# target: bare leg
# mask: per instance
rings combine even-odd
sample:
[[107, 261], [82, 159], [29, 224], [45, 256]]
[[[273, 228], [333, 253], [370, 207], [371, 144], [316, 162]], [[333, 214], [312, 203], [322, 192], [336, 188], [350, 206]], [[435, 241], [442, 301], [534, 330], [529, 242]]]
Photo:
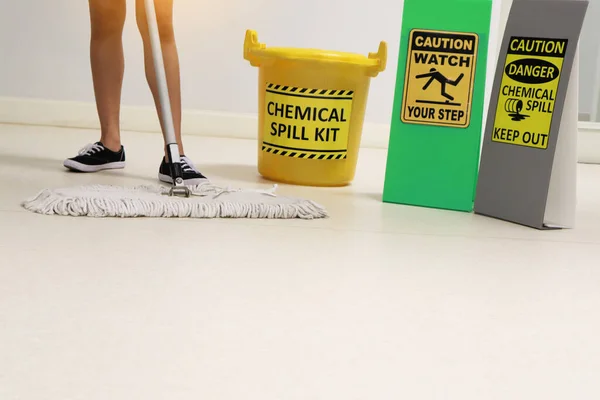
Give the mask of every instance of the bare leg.
[[106, 148], [115, 151], [119, 151], [121, 146], [120, 135], [120, 112], [121, 94], [124, 71], [124, 60], [122, 40], [122, 33], [126, 15], [126, 5], [125, 0], [89, 0], [91, 27], [90, 55], [94, 89], [97, 107], [101, 128], [101, 141]]
[[[173, 0], [161, 0], [155, 2], [155, 7], [164, 62], [175, 131], [175, 135], [179, 148], [180, 154], [185, 154], [182, 142], [181, 133], [181, 99], [180, 82], [179, 59], [174, 35], [173, 22]], [[150, 41], [144, 4], [144, 0], [136, 0], [136, 16], [138, 27], [143, 39], [146, 77], [154, 99], [155, 104], [161, 123], [163, 131], [162, 116]]]

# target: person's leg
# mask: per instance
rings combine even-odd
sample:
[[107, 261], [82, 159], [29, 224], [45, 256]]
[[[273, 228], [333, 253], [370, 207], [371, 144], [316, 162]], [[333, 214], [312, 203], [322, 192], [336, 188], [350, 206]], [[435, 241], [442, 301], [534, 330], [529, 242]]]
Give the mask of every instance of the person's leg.
[[[185, 156], [181, 134], [181, 102], [180, 73], [178, 52], [175, 40], [173, 21], [173, 0], [159, 0], [154, 1], [163, 58], [175, 133], [181, 157], [184, 181], [190, 185], [198, 184], [207, 180], [193, 164], [191, 160]], [[163, 131], [162, 114], [150, 38], [145, 9], [144, 0], [136, 0], [136, 18], [138, 27], [143, 40], [146, 78], [152, 93]], [[159, 170], [159, 179], [164, 182], [172, 183], [168, 162], [163, 158]]]
[[124, 59], [122, 39], [122, 35], [126, 14], [126, 0], [89, 0], [91, 27], [90, 54], [94, 89], [101, 128], [101, 142], [109, 149], [117, 152], [120, 148], [120, 114], [121, 94], [124, 71]]
[[[181, 133], [181, 105], [180, 72], [178, 52], [175, 40], [173, 24], [173, 0], [160, 0], [155, 2], [155, 8], [160, 39], [170, 100], [176, 139], [179, 146], [180, 154], [184, 154]], [[136, 18], [138, 27], [143, 40], [145, 68], [146, 78], [154, 99], [155, 105], [162, 125], [162, 114], [158, 92], [158, 88], [146, 15], [145, 11], [144, 0], [136, 0]]]
[[65, 160], [64, 166], [70, 169], [85, 172], [93, 172], [105, 169], [123, 168], [125, 164], [125, 157], [120, 138], [120, 111], [121, 93], [124, 70], [124, 60], [122, 40], [122, 35], [126, 14], [126, 0], [89, 0], [90, 20], [91, 24], [90, 57], [94, 91], [101, 128], [100, 142], [86, 146], [77, 157]]

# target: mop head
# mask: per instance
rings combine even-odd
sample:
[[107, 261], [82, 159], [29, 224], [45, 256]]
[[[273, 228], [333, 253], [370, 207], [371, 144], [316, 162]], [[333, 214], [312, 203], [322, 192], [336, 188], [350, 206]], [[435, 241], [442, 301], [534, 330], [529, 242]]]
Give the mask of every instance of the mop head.
[[308, 219], [325, 218], [328, 214], [323, 207], [312, 201], [275, 195], [276, 185], [270, 190], [246, 190], [221, 187], [208, 183], [195, 186], [189, 186], [193, 194], [189, 197], [168, 196], [169, 188], [161, 186], [140, 186], [127, 188], [114, 186], [99, 185], [43, 190], [33, 197], [23, 202], [21, 206], [32, 212], [48, 215], [102, 217], [149, 217], [208, 218], [231, 218]]

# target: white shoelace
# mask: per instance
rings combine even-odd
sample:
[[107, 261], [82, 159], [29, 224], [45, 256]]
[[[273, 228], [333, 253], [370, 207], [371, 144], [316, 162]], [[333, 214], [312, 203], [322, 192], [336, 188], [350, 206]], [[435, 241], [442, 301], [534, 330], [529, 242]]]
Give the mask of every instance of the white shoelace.
[[97, 143], [90, 143], [84, 147], [79, 151], [79, 155], [81, 156], [90, 155], [104, 150], [103, 146]]
[[181, 167], [183, 172], [194, 172], [199, 173], [199, 171], [195, 166], [191, 160], [186, 157], [181, 157], [180, 159]]

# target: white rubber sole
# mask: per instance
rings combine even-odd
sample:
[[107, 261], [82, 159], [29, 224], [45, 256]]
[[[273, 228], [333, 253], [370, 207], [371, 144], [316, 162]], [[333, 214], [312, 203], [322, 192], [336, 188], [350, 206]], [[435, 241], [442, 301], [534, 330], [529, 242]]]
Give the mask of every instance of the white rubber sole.
[[125, 166], [125, 162], [116, 162], [99, 165], [88, 165], [77, 162], [76, 161], [67, 159], [63, 164], [66, 168], [80, 172], [96, 172], [104, 170], [117, 169], [123, 169]]
[[[200, 185], [200, 184], [208, 182], [208, 179], [204, 178], [195, 178], [197, 179], [192, 179], [184, 180], [184, 184], [187, 186], [193, 186]], [[170, 184], [173, 184], [173, 180], [172, 180], [171, 176], [159, 173], [158, 175], [158, 179], [162, 182]]]

